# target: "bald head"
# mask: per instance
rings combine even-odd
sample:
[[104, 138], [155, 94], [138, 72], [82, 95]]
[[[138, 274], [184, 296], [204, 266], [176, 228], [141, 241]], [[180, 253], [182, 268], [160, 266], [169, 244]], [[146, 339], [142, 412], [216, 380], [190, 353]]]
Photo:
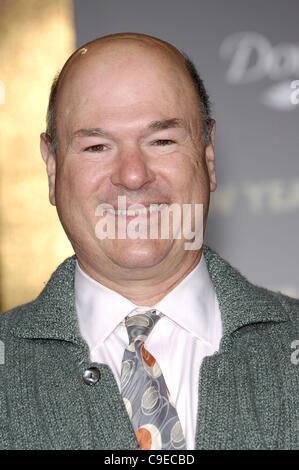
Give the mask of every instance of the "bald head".
[[101, 53], [100, 52], [118, 51], [117, 50], [123, 47], [128, 50], [136, 50], [140, 49], [140, 52], [147, 53], [158, 54], [169, 60], [172, 60], [179, 67], [184, 68], [185, 59], [179, 50], [169, 43], [158, 38], [144, 34], [134, 33], [118, 33], [116, 34], [108, 35], [96, 39], [84, 45], [75, 51], [70, 57], [63, 68], [64, 72], [73, 64], [79, 61], [82, 56]]
[[[164, 70], [163, 80], [168, 79], [168, 85], [175, 84], [179, 87], [196, 102], [196, 106], [202, 122], [202, 128], [207, 141], [209, 137], [210, 107], [209, 98], [202, 81], [198, 74], [194, 65], [187, 56], [183, 54], [170, 44], [160, 39], [147, 35], [135, 33], [119, 33], [99, 38], [84, 45], [72, 54], [54, 81], [51, 90], [47, 115], [47, 132], [51, 139], [53, 151], [57, 146], [57, 116], [58, 108], [68, 110], [68, 101], [85, 92], [80, 89], [80, 84], [84, 83], [87, 88], [94, 86], [102, 87], [108, 81], [110, 92], [117, 93], [119, 81], [127, 80], [128, 86], [132, 86], [136, 89], [141, 87], [148, 88], [151, 78], [149, 72], [156, 74]], [[122, 85], [120, 100], [124, 93], [124, 89]], [[135, 72], [134, 80], [130, 79]]]

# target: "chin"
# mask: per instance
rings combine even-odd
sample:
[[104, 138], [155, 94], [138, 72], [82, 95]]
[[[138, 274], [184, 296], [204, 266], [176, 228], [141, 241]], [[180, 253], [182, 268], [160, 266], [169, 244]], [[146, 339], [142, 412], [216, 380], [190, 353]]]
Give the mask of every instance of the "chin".
[[167, 255], [171, 247], [169, 240], [157, 240], [153, 241], [145, 240], [137, 240], [128, 242], [128, 240], [118, 240], [117, 246], [114, 246], [110, 253], [107, 253], [109, 257], [114, 263], [123, 268], [132, 269], [137, 268], [148, 268], [156, 265], [163, 261], [163, 260]]

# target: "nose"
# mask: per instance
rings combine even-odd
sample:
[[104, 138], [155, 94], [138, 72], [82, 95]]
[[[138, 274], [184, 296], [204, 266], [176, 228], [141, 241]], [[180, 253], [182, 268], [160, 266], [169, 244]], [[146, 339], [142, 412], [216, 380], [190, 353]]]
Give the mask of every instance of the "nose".
[[137, 146], [128, 148], [128, 147], [122, 149], [119, 153], [117, 157], [113, 171], [111, 175], [111, 181], [113, 185], [122, 187], [131, 190], [137, 190], [149, 183], [153, 182], [155, 178], [155, 174], [149, 167], [146, 157]]

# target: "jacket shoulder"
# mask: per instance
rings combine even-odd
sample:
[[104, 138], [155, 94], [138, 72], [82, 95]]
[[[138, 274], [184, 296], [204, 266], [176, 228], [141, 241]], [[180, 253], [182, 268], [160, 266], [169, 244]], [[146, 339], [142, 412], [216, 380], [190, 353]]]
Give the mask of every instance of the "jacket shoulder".
[[277, 297], [281, 303], [285, 310], [287, 312], [291, 322], [293, 322], [298, 325], [299, 325], [299, 299], [293, 298], [279, 292], [273, 294], [277, 296]]
[[4, 336], [9, 332], [12, 327], [16, 325], [21, 317], [26, 314], [33, 310], [36, 301], [34, 300], [32, 301], [15, 307], [7, 311], [0, 313], [0, 338]]
[[75, 268], [75, 256], [72, 256], [63, 261], [53, 273], [43, 289], [35, 299], [27, 303], [20, 305], [0, 314], [0, 337], [4, 335], [24, 317], [29, 315], [30, 320], [34, 320], [32, 315], [44, 310], [48, 306], [50, 310], [55, 303], [66, 301], [73, 295], [73, 283]]

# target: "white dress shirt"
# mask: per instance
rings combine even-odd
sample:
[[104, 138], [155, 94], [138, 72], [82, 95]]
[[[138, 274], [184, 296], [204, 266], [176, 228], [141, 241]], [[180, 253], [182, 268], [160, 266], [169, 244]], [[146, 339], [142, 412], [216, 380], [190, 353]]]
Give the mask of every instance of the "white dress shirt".
[[120, 390], [120, 381], [121, 367], [124, 350], [128, 343], [128, 336], [123, 320], [128, 314], [135, 314], [155, 307], [164, 315], [148, 337], [145, 343], [146, 348], [156, 359], [160, 366], [173, 401], [176, 407], [185, 437], [188, 451], [194, 449], [197, 419], [199, 370], [204, 357], [211, 355], [218, 350], [222, 332], [220, 311], [215, 291], [207, 269], [205, 259], [201, 256], [200, 262], [179, 284], [160, 301], [156, 305], [151, 307], [137, 306], [123, 296], [99, 283], [84, 273], [77, 263], [75, 275], [75, 291], [76, 307], [81, 335], [89, 346], [91, 361], [106, 364], [111, 368]]

